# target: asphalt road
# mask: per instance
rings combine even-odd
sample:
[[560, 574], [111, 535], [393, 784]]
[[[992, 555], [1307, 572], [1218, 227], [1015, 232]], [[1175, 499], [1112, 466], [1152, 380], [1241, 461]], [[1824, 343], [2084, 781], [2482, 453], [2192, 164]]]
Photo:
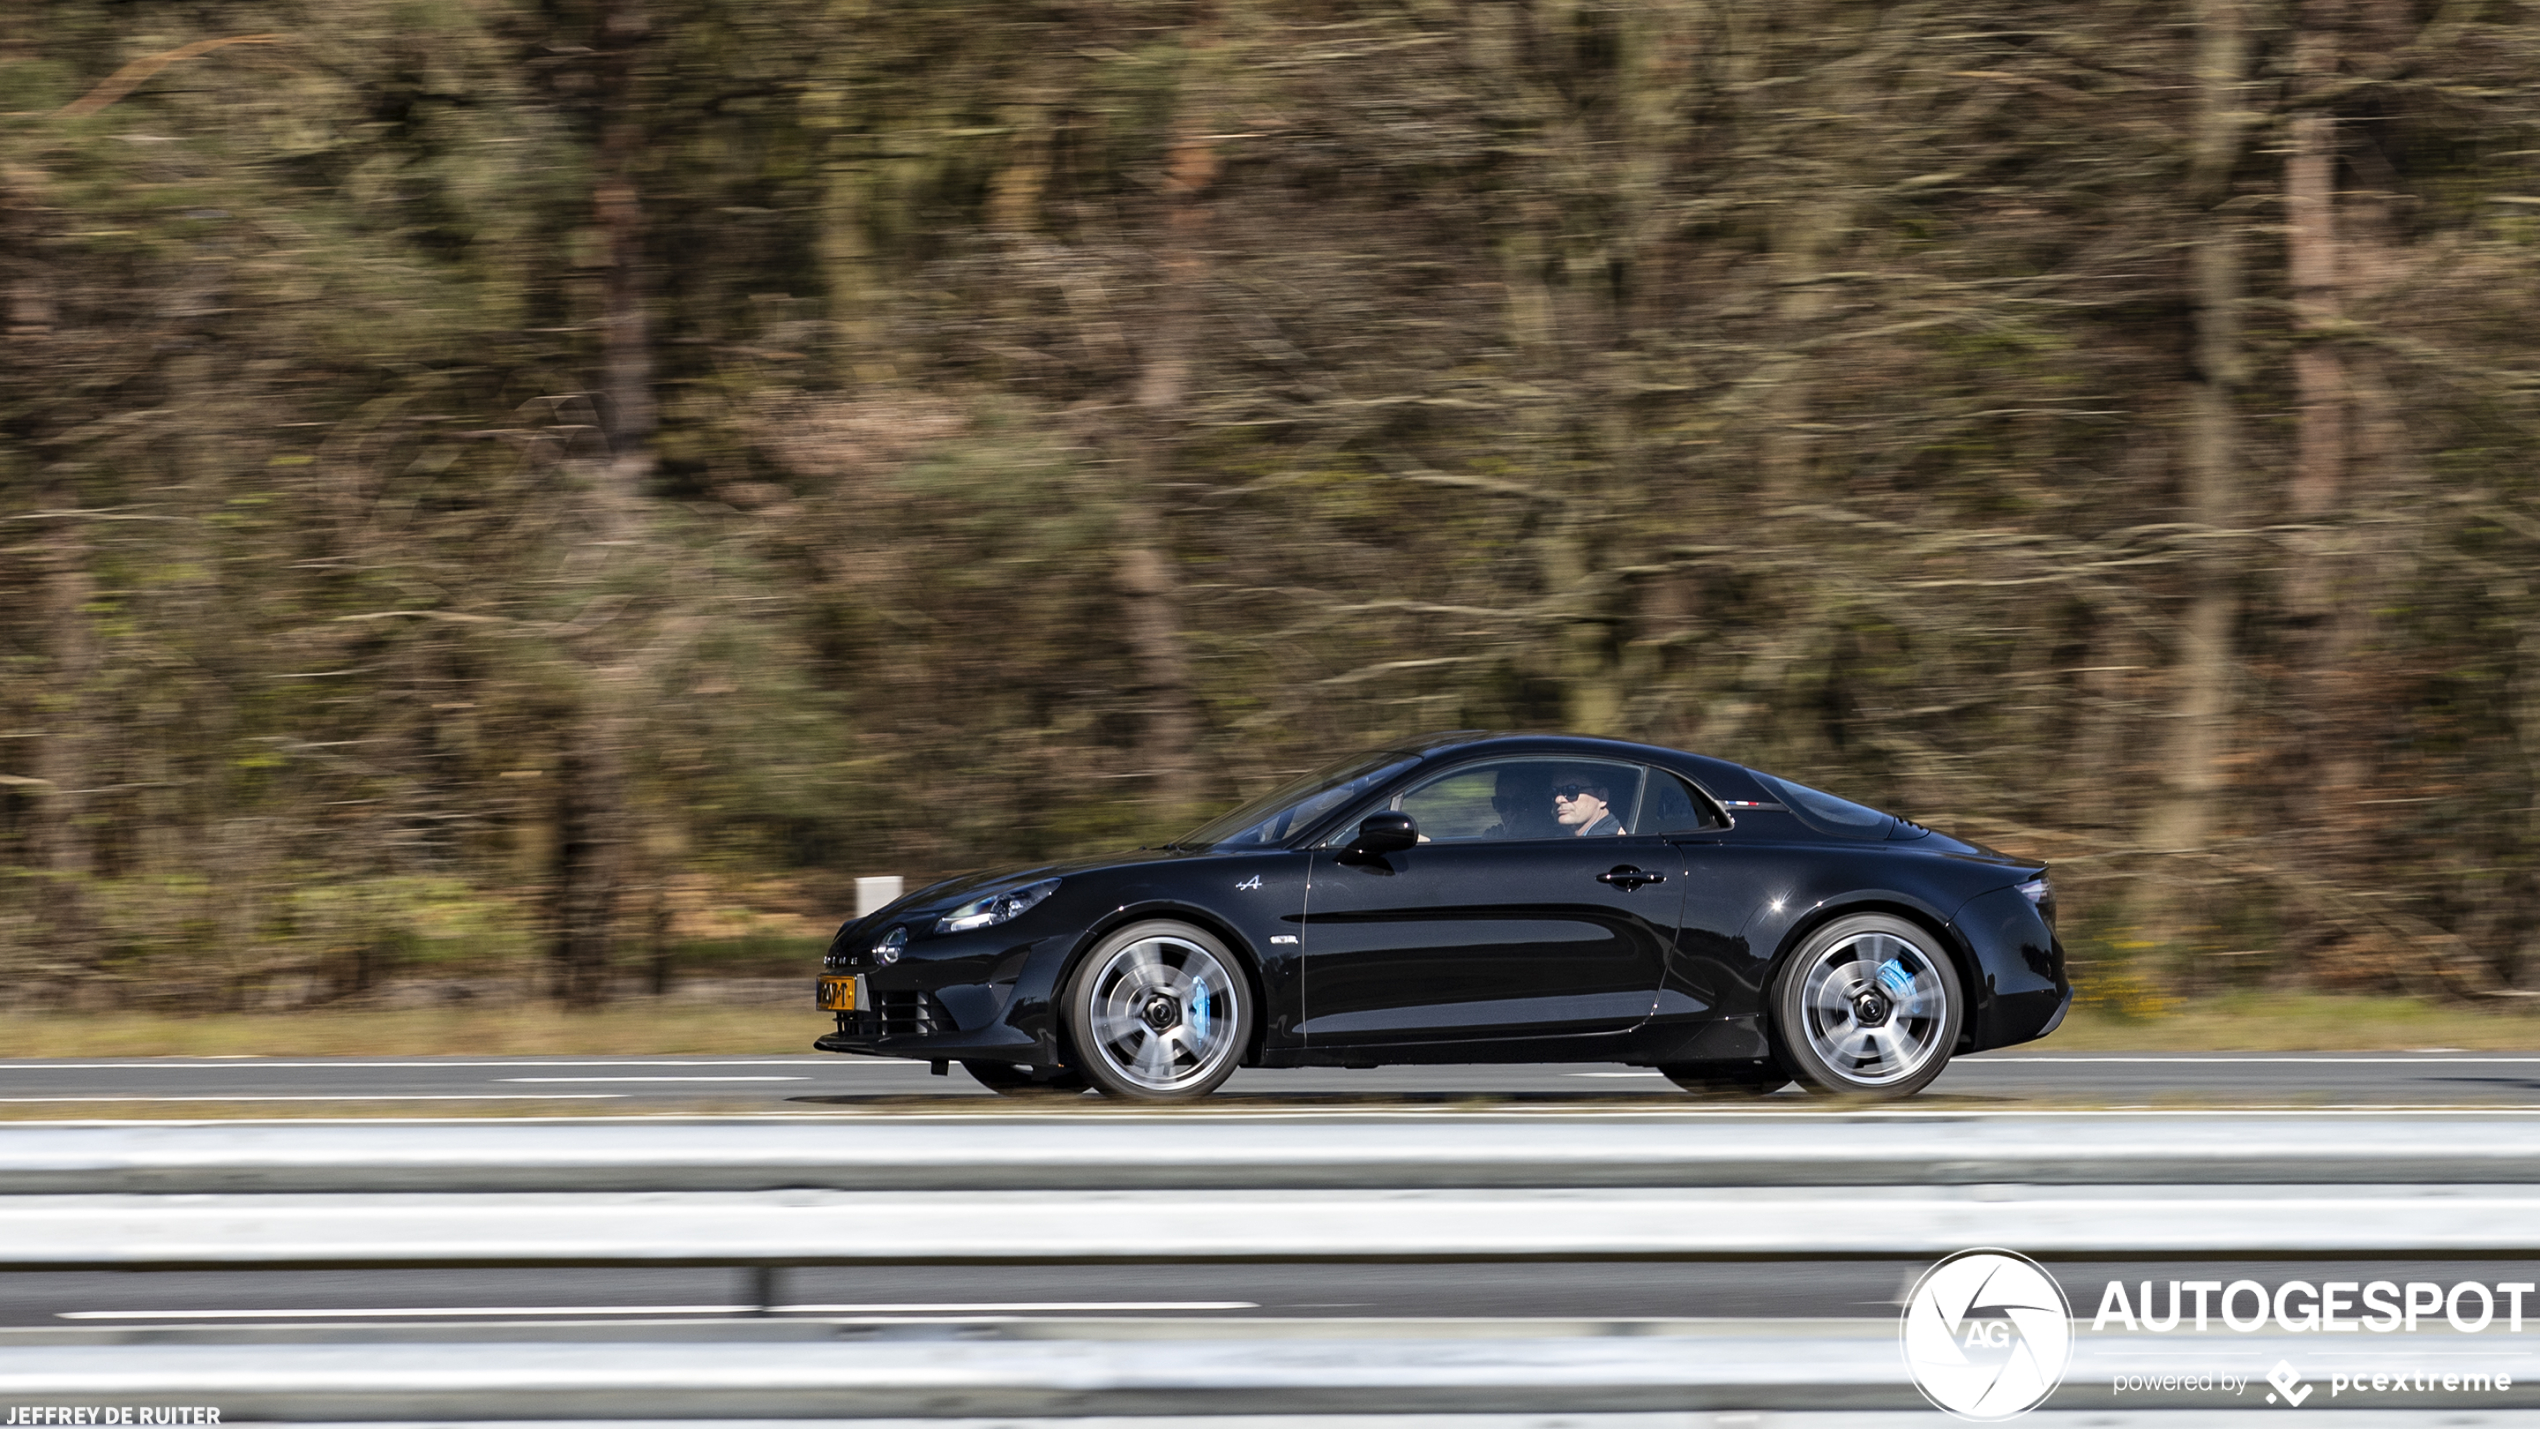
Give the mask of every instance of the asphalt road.
[[[145, 1116], [185, 1110], [283, 1114], [676, 1113], [805, 1113], [905, 1110], [1017, 1110], [1019, 1103], [994, 1098], [958, 1068], [935, 1078], [926, 1064], [811, 1054], [765, 1057], [0, 1060], [0, 1116], [31, 1117]], [[2540, 1109], [2540, 1055], [2489, 1053], [2115, 1054], [2014, 1050], [1959, 1059], [1911, 1108], [2008, 1109], [2057, 1106], [2354, 1108], [2443, 1106]], [[1521, 1065], [1242, 1071], [1209, 1104], [1221, 1112], [1487, 1105], [1535, 1108], [1691, 1110], [1699, 1106], [1654, 1072], [1618, 1066]], [[1813, 1099], [1787, 1089], [1762, 1104], [1799, 1110]]]

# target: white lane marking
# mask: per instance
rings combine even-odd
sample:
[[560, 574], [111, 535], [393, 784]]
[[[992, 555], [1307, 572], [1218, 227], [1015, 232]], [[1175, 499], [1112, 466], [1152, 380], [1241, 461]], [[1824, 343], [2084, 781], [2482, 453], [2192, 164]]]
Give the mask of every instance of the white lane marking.
[[[105, 1310], [58, 1312], [56, 1318], [71, 1320], [259, 1320], [330, 1318], [397, 1318], [517, 1316], [750, 1315], [761, 1313], [756, 1306], [717, 1305], [365, 1308], [293, 1309]], [[1222, 1301], [1144, 1301], [1110, 1302], [1074, 1301], [1066, 1302], [1033, 1302], [818, 1304], [779, 1305], [768, 1308], [775, 1313], [906, 1314], [1007, 1313], [1243, 1310], [1259, 1308], [1258, 1302]]]
[[462, 1101], [512, 1100], [529, 1101], [623, 1099], [627, 1093], [509, 1093], [415, 1094], [387, 1093], [281, 1094], [239, 1092], [211, 1094], [164, 1094], [0, 1096], [0, 1104], [86, 1103], [225, 1102]]
[[500, 1078], [501, 1082], [509, 1084], [552, 1083], [719, 1083], [740, 1082], [794, 1082], [811, 1080], [807, 1077], [774, 1075], [702, 1076], [643, 1076], [521, 1077]]
[[754, 1313], [755, 1307], [724, 1305], [649, 1306], [369, 1308], [147, 1310], [102, 1310], [58, 1312], [56, 1318], [71, 1320], [227, 1320], [424, 1317], [608, 1315], [713, 1315]]
[[2540, 1056], [2503, 1056], [2434, 1055], [2397, 1053], [2342, 1056], [2270, 1054], [2255, 1053], [2219, 1055], [2189, 1054], [2118, 1055], [2089, 1054], [1998, 1056], [1977, 1053], [1952, 1065], [1984, 1065], [2004, 1063], [2058, 1064], [2063, 1063], [2183, 1064], [2249, 1065], [2254, 1064], [2426, 1065], [2540, 1064]]
[[1079, 1302], [810, 1304], [775, 1307], [782, 1311], [813, 1313], [934, 1314], [981, 1312], [1059, 1312], [1239, 1310], [1260, 1308], [1257, 1302], [1231, 1301], [1150, 1301], [1104, 1302]]
[[[12, 1074], [75, 1070], [138, 1071], [179, 1071], [235, 1068], [353, 1070], [365, 1069], [561, 1068], [779, 1066], [843, 1068], [914, 1068], [925, 1064], [920, 1059], [857, 1057], [696, 1060], [439, 1059], [403, 1061], [334, 1060], [326, 1061], [287, 1061], [250, 1057], [160, 1058], [110, 1062], [21, 1062], [0, 1057], [0, 1080]], [[2352, 1055], [2224, 1054], [2107, 1054], [2002, 1055], [1986, 1053], [1957, 1059], [1955, 1065], [2037, 1064], [2244, 1065], [2540, 1065], [2540, 1057], [2418, 1054], [2403, 1053]], [[1568, 1077], [1647, 1078], [1664, 1074], [1645, 1070], [1560, 1073]], [[631, 1080], [635, 1078], [504, 1078], [508, 1081]], [[127, 1100], [119, 1097], [17, 1098], [17, 1100]], [[165, 1100], [218, 1099], [282, 1100], [290, 1098], [169, 1097]]]
[[148, 1058], [117, 1061], [76, 1062], [0, 1059], [0, 1073], [88, 1070], [290, 1069], [437, 1068], [502, 1067], [541, 1068], [588, 1067], [846, 1066], [920, 1066], [923, 1061], [897, 1058], [851, 1057], [841, 1055], [824, 1058], [652, 1059], [579, 1060], [556, 1058], [484, 1059], [450, 1058], [388, 1061], [347, 1058], [328, 1060], [270, 1060], [259, 1057]]
[[[2540, 1065], [2540, 1057], [2394, 1054], [2344, 1056], [2256, 1054], [2224, 1055], [2171, 1054], [2151, 1055], [2049, 1055], [2003, 1056], [1979, 1054], [1953, 1060], [1952, 1068], [1978, 1067], [2013, 1063], [2048, 1066], [2070, 1064], [2187, 1065], [2362, 1065], [2367, 1066]], [[1572, 1072], [1560, 1074], [1569, 1077], [1602, 1078], [1647, 1078], [1664, 1076], [1659, 1070], [1628, 1070]]]
[[[2206, 1065], [2431, 1065], [2540, 1064], [2540, 1057], [2503, 1055], [2495, 1056], [2419, 1054], [2306, 1055], [2253, 1053], [2215, 1055], [2193, 1054], [2103, 1055], [2075, 1054], [2001, 1056], [1977, 1053], [1953, 1060], [1952, 1067], [1982, 1066], [2012, 1063], [2043, 1065], [2073, 1064]], [[1571, 1077], [1623, 1078], [1656, 1077], [1664, 1074], [1653, 1070], [1566, 1072]]]
[[[2039, 1121], [2112, 1118], [2146, 1121], [2245, 1118], [2354, 1118], [2392, 1114], [2462, 1118], [2526, 1119], [2540, 1116], [2540, 1105], [2416, 1103], [2267, 1104], [2194, 1110], [2143, 1103], [2091, 1108], [1994, 1108], [1959, 1106], [1871, 1111], [1850, 1107], [1805, 1108], [1810, 1103], [1794, 1095], [1771, 1107], [1474, 1105], [1468, 1108], [1400, 1107], [1228, 1110], [1209, 1113], [1204, 1122], [1370, 1122], [1405, 1125], [1459, 1122], [1571, 1120], [1665, 1124], [1723, 1120], [1795, 1125], [1855, 1124], [1891, 1121]], [[1087, 1122], [1128, 1124], [1150, 1119], [1145, 1113], [1097, 1108], [1031, 1116], [1000, 1106], [975, 1112], [878, 1110], [665, 1111], [591, 1115], [529, 1115], [499, 1118], [503, 1125], [607, 1126], [612, 1124], [667, 1123], [702, 1126], [749, 1123], [1034, 1126]], [[401, 1126], [469, 1127], [495, 1124], [495, 1118], [457, 1116], [342, 1116], [300, 1117], [105, 1117], [30, 1119], [5, 1125], [50, 1128]], [[514, 1094], [485, 1097], [449, 1096], [443, 1100], [545, 1100], [618, 1099], [625, 1094]], [[163, 1102], [186, 1098], [133, 1096], [116, 1098], [60, 1098], [51, 1100]], [[204, 1101], [265, 1101], [277, 1098], [212, 1096]], [[353, 1096], [313, 1098], [332, 1101], [384, 1100]]]

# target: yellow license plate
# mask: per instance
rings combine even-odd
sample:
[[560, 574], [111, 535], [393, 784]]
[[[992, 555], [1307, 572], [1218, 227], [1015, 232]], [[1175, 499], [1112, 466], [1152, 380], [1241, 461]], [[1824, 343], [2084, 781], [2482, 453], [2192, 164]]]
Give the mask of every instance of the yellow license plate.
[[856, 979], [852, 977], [820, 977], [817, 986], [818, 1007], [826, 1011], [847, 1012], [856, 1010], [855, 987]]

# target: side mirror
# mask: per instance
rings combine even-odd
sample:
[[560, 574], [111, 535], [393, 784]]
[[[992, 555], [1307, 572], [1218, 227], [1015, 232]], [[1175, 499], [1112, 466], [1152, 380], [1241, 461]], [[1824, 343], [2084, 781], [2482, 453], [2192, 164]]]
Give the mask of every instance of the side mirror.
[[1419, 838], [1415, 820], [1407, 812], [1383, 811], [1371, 815], [1362, 821], [1356, 837], [1346, 849], [1352, 854], [1368, 856], [1384, 855], [1409, 849], [1417, 845]]

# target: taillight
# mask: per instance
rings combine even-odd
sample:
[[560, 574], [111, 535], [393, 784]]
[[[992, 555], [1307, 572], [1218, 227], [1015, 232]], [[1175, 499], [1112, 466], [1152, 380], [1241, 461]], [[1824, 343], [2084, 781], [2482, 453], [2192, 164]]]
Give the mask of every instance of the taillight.
[[2043, 921], [2053, 930], [2056, 924], [2057, 907], [2055, 893], [2050, 880], [2044, 875], [2019, 885], [2017, 890], [2036, 907]]

